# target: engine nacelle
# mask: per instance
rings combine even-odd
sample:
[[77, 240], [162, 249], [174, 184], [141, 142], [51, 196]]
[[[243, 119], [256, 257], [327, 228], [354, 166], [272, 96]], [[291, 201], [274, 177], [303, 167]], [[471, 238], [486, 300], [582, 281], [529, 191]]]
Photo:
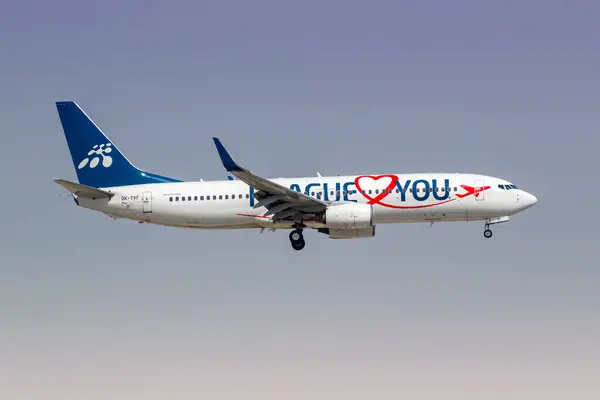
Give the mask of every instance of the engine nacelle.
[[367, 204], [347, 203], [334, 205], [328, 207], [322, 217], [322, 222], [330, 229], [350, 230], [365, 229], [373, 227], [373, 209], [372, 205]]
[[332, 239], [350, 239], [371, 237], [375, 237], [375, 226], [369, 228], [359, 229], [329, 229], [329, 237]]

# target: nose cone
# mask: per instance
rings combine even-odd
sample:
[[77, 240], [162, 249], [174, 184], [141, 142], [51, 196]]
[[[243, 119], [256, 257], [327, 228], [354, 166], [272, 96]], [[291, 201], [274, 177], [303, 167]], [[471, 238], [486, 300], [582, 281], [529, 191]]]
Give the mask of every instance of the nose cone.
[[537, 198], [533, 195], [527, 192], [522, 192], [519, 197], [518, 203], [520, 210], [521, 211], [522, 211], [529, 208], [533, 206], [537, 203]]

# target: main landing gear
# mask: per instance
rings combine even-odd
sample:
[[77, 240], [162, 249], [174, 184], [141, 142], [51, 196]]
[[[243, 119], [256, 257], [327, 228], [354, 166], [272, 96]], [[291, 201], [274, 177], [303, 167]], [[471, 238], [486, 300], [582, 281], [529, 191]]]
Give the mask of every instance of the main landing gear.
[[486, 224], [485, 226], [484, 233], [484, 237], [486, 238], [490, 238], [492, 237], [492, 233], [491, 229], [489, 229], [490, 224]]
[[289, 235], [290, 242], [293, 249], [298, 251], [303, 249], [305, 246], [305, 242], [302, 229], [296, 228], [298, 229], [293, 230]]

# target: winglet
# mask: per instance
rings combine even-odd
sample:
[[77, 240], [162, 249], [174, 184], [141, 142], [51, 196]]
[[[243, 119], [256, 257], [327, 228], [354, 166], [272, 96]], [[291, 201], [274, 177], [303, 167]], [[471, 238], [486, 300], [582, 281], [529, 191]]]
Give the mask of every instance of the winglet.
[[219, 155], [224, 166], [227, 171], [241, 171], [243, 170], [234, 160], [225, 148], [221, 142], [218, 138], [214, 137], [213, 140], [216, 146]]

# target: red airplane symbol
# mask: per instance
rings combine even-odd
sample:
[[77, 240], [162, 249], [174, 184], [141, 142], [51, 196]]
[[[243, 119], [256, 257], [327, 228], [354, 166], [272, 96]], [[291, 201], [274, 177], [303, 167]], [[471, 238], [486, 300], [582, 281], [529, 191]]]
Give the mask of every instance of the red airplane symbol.
[[491, 188], [491, 186], [471, 187], [473, 186], [463, 185], [460, 186], [468, 192], [465, 194], [456, 194], [456, 197], [461, 198], [463, 198], [471, 195], [475, 195], [475, 197], [478, 197], [480, 193]]

